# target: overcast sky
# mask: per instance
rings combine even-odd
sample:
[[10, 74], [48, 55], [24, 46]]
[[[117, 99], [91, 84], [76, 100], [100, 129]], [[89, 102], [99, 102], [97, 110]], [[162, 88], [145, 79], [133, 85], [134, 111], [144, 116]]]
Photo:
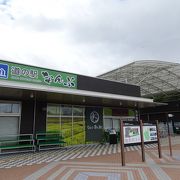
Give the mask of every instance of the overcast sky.
[[180, 62], [180, 0], [0, 0], [0, 58], [6, 60], [38, 66], [92, 76], [96, 76], [105, 72], [137, 60], [156, 59], [174, 62]]

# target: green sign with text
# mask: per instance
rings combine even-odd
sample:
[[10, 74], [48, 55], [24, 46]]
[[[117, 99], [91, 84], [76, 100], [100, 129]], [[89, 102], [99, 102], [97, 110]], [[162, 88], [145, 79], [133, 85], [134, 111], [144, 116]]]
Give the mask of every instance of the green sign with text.
[[4, 80], [29, 83], [58, 87], [70, 88], [77, 89], [77, 75], [52, 70], [41, 68], [25, 65], [18, 64], [9, 62], [1, 61], [0, 62], [0, 79]]

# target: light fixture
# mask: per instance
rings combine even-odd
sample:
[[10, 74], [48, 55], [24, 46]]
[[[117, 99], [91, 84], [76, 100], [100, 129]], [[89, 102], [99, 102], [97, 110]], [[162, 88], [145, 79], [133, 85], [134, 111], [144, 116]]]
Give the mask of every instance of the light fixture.
[[34, 95], [32, 91], [30, 94], [30, 98], [34, 98]]
[[86, 100], [83, 98], [82, 102], [84, 103]]
[[119, 103], [120, 107], [122, 104], [121, 100]]
[[168, 114], [169, 119], [170, 118], [174, 116], [173, 114]]

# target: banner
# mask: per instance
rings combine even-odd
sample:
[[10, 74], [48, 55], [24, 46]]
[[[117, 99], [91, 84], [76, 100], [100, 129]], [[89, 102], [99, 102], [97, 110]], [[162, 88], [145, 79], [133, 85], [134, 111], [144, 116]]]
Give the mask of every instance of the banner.
[[2, 61], [0, 61], [0, 80], [3, 80], [21, 82], [30, 83], [44, 85], [57, 87], [61, 87], [77, 89], [77, 75], [52, 70], [41, 68], [26, 65], [16, 64], [18, 63], [13, 63]]
[[85, 119], [86, 135], [86, 141], [100, 141], [102, 139], [103, 133], [103, 108], [90, 107], [86, 107], [85, 112]]
[[[140, 127], [138, 126], [124, 126], [124, 144], [139, 143], [141, 142], [140, 131]], [[157, 133], [156, 126], [143, 126], [143, 132], [144, 142], [148, 142], [157, 141]]]

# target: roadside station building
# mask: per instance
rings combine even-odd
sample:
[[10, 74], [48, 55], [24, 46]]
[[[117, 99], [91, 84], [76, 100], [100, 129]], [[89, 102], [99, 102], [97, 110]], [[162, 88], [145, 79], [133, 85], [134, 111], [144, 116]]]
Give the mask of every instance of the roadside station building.
[[142, 98], [140, 92], [140, 87], [135, 85], [130, 85], [123, 83], [75, 74], [33, 66], [4, 61], [0, 61], [0, 136], [22, 134], [34, 134], [41, 132], [49, 132], [60, 131], [64, 136], [65, 140], [69, 145], [76, 144], [82, 144], [86, 141], [101, 141], [103, 130], [114, 128], [118, 131], [120, 120], [138, 120], [138, 109], [141, 108], [155, 106], [155, 104], [152, 99]]
[[150, 98], [154, 99], [154, 101], [167, 104], [166, 106], [162, 105], [163, 106], [144, 108], [140, 110], [141, 119], [147, 122], [151, 122], [158, 119], [161, 123], [159, 128], [163, 129], [165, 134], [167, 134], [167, 123], [169, 120], [170, 129], [171, 133], [180, 133], [180, 64], [171, 62], [155, 60], [139, 60], [105, 73], [98, 77], [108, 80], [113, 80], [118, 82], [139, 85], [141, 90], [141, 96], [145, 98]]

